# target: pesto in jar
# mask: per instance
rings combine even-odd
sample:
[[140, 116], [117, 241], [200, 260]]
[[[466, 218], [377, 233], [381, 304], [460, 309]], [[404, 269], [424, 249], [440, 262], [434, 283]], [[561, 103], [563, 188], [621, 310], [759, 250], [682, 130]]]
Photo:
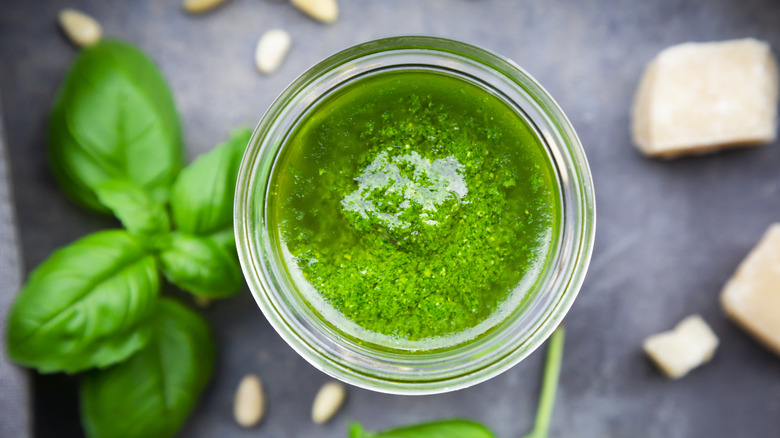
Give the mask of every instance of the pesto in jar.
[[333, 314], [362, 330], [385, 339], [414, 342], [463, 336], [465, 341], [489, 330], [519, 307], [549, 259], [560, 216], [556, 177], [542, 141], [519, 113], [483, 88], [443, 73], [410, 70], [374, 74], [345, 85], [316, 105], [291, 131], [273, 172], [269, 219], [278, 231], [277, 239], [299, 290], [310, 291], [308, 298], [322, 315]]

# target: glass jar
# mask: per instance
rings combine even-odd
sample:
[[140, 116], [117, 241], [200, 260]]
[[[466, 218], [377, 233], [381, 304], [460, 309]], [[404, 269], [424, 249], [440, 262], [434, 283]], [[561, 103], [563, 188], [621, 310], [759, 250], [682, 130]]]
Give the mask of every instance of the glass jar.
[[[583, 149], [573, 128], [561, 109], [537, 81], [510, 60], [486, 50], [457, 41], [433, 37], [406, 36], [375, 40], [349, 48], [326, 59], [304, 73], [282, 92], [260, 121], [250, 141], [239, 172], [235, 202], [235, 224], [237, 248], [245, 276], [256, 301], [270, 323], [289, 345], [315, 367], [342, 381], [371, 390], [400, 394], [430, 394], [457, 390], [484, 381], [512, 367], [540, 346], [564, 318], [580, 288], [591, 256], [595, 229], [595, 204], [591, 176]], [[535, 289], [517, 310], [491, 331], [482, 336], [452, 348], [434, 351], [406, 351], [383, 348], [344, 334], [311, 309], [298, 292], [275, 242], [276, 231], [268, 228], [269, 189], [276, 161], [290, 134], [301, 120], [325, 97], [352, 81], [374, 74], [402, 69], [433, 70], [476, 84], [501, 99], [520, 114], [535, 130], [544, 145], [557, 177], [561, 219], [553, 238], [550, 260], [536, 282]]]

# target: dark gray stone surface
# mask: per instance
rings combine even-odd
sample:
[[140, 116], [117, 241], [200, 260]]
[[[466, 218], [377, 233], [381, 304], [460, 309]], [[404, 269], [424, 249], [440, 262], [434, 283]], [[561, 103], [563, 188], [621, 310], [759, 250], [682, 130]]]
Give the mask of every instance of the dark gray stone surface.
[[[0, 322], [5, 320], [22, 281], [22, 273], [14, 205], [11, 193], [10, 179], [8, 173], [8, 156], [6, 152], [5, 131], [2, 124], [2, 108], [0, 108]], [[0, 437], [29, 438], [31, 431], [31, 401], [29, 372], [11, 363], [4, 348], [0, 355]], [[6, 339], [6, 327], [3, 323], [0, 327], [0, 339]]]
[[[593, 170], [599, 210], [597, 240], [591, 272], [566, 321], [568, 332], [560, 391], [551, 434], [556, 437], [780, 437], [780, 361], [731, 324], [720, 312], [717, 297], [722, 285], [769, 224], [780, 219], [780, 145], [667, 162], [644, 159], [632, 147], [628, 131], [630, 103], [643, 65], [657, 52], [670, 44], [754, 36], [780, 48], [780, 3], [775, 0], [644, 1], [572, 0], [538, 1], [480, 0], [340, 0], [342, 15], [334, 26], [319, 25], [285, 4], [263, 0], [232, 0], [212, 14], [193, 18], [182, 13], [178, 0], [136, 0], [132, 1], [74, 0], [67, 2], [99, 18], [108, 34], [138, 43], [157, 60], [172, 86], [183, 120], [190, 156], [210, 149], [238, 124], [255, 124], [275, 96], [298, 74], [328, 54], [366, 39], [399, 34], [430, 34], [451, 37], [482, 45], [514, 59], [542, 82], [564, 109], [581, 136]], [[372, 429], [451, 416], [464, 416], [484, 421], [502, 437], [519, 437], [531, 428], [541, 374], [542, 354], [537, 354], [492, 381], [452, 394], [409, 398], [352, 389], [345, 409], [327, 426], [314, 426], [308, 418], [312, 396], [327, 378], [296, 355], [271, 329], [247, 292], [205, 311], [218, 333], [220, 356], [216, 375], [182, 437], [344, 437], [346, 420], [359, 420]], [[0, 79], [24, 261], [28, 271], [57, 247], [115, 222], [82, 211], [63, 196], [48, 171], [44, 154], [45, 117], [57, 85], [75, 52], [56, 30], [55, 16], [63, 1], [2, 0], [0, 11]], [[714, 361], [676, 383], [665, 380], [644, 357], [639, 346], [646, 335], [669, 328], [689, 313], [701, 313], [722, 339]], [[74, 380], [60, 376], [35, 378], [38, 436], [79, 436]], [[266, 420], [258, 429], [243, 431], [231, 419], [232, 394], [239, 379], [245, 372], [258, 372], [266, 382], [269, 404]], [[294, 37], [292, 52], [276, 76], [262, 77], [253, 68], [253, 49], [259, 34], [272, 27], [286, 28]]]

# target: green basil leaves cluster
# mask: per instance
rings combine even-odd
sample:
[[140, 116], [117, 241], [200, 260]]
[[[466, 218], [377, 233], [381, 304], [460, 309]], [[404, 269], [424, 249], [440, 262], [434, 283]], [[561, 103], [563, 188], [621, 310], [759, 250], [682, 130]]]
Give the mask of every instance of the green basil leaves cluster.
[[98, 212], [113, 213], [125, 229], [97, 232], [58, 250], [32, 272], [9, 313], [6, 345], [11, 359], [44, 373], [86, 371], [82, 381], [81, 402], [83, 424], [89, 437], [172, 437], [189, 414], [210, 377], [214, 361], [214, 343], [207, 323], [189, 308], [159, 295], [163, 278], [189, 292], [214, 298], [227, 297], [241, 290], [242, 278], [236, 254], [232, 220], [233, 195], [240, 161], [251, 134], [247, 128], [234, 132], [230, 139], [182, 170], [183, 153], [180, 124], [169, 88], [154, 63], [136, 47], [120, 41], [104, 41], [80, 53], [56, 98], [50, 117], [48, 151], [52, 170], [67, 195], [82, 205]]

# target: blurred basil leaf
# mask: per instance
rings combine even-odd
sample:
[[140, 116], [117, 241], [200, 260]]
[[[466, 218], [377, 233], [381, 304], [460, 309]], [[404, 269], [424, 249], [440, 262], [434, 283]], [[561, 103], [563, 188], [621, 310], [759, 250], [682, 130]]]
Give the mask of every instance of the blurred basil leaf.
[[128, 360], [105, 370], [95, 370], [84, 375], [81, 386], [81, 417], [87, 436], [91, 438], [166, 438], [174, 436], [194, 407], [200, 394], [211, 377], [215, 356], [214, 340], [206, 321], [196, 313], [172, 299], [162, 298], [160, 302], [158, 311], [151, 323], [152, 336], [147, 346]]
[[232, 132], [229, 140], [219, 145], [209, 152], [199, 157], [191, 164], [181, 171], [173, 186], [171, 201], [172, 216], [178, 230], [188, 234], [200, 236], [211, 235], [228, 230], [233, 233], [233, 207], [237, 175], [244, 152], [251, 136], [251, 129], [243, 128]]
[[491, 431], [481, 424], [469, 420], [453, 419], [426, 423], [378, 432], [366, 432], [359, 424], [355, 423], [351, 425], [349, 433], [349, 438], [495, 438], [495, 436]]
[[200, 237], [175, 232], [171, 237], [170, 245], [159, 254], [163, 272], [169, 281], [182, 289], [198, 295], [202, 295], [214, 298], [220, 298], [232, 295], [239, 291], [243, 283], [243, 279], [239, 264], [234, 254], [210, 237]]
[[170, 186], [182, 166], [183, 154], [180, 124], [171, 93], [164, 79], [151, 59], [131, 44], [114, 40], [104, 40], [80, 53], [59, 91], [51, 112], [48, 127], [48, 150], [50, 165], [65, 192], [72, 198], [87, 207], [102, 212], [110, 210], [96, 196], [95, 190], [98, 185], [110, 179], [126, 179], [146, 191], [158, 202], [165, 202], [169, 199]]
[[122, 223], [124, 227], [148, 248], [156, 248], [164, 246], [163, 242], [170, 231], [170, 221], [164, 205], [154, 200], [144, 191], [128, 180], [112, 179], [99, 184], [95, 189], [96, 194], [100, 202], [111, 210]]
[[20, 364], [38, 369], [42, 373], [62, 371], [72, 373], [95, 367], [105, 367], [126, 359], [145, 345], [151, 333], [145, 324], [155, 311], [159, 289], [159, 278], [155, 261], [126, 231], [111, 230], [92, 234], [56, 251], [32, 272], [26, 284], [20, 292], [10, 312], [7, 323], [7, 346], [10, 357]]

